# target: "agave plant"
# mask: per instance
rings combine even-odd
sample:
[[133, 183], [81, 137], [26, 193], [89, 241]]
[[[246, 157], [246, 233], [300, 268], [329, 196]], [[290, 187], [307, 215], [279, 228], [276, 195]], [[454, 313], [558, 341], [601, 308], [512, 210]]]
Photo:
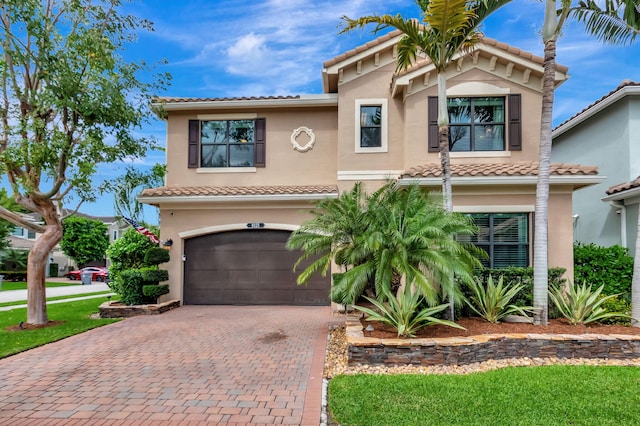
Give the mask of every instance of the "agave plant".
[[467, 302], [468, 306], [475, 312], [483, 318], [492, 323], [498, 323], [508, 315], [517, 314], [528, 317], [528, 313], [533, 313], [536, 309], [531, 306], [517, 306], [509, 303], [522, 289], [525, 285], [519, 284], [505, 287], [503, 284], [503, 277], [501, 276], [496, 285], [491, 275], [488, 278], [486, 288], [479, 278], [468, 284], [473, 294]]
[[388, 303], [383, 303], [378, 300], [366, 297], [378, 310], [375, 310], [360, 306], [353, 307], [367, 314], [367, 321], [379, 321], [396, 329], [398, 337], [414, 337], [417, 330], [426, 326], [433, 324], [440, 324], [462, 329], [463, 327], [451, 321], [440, 319], [432, 316], [448, 308], [448, 304], [442, 304], [437, 306], [418, 309], [423, 300], [423, 296], [418, 292], [412, 290], [410, 285], [406, 285], [404, 291], [400, 291], [395, 297], [392, 293], [387, 295]]
[[585, 324], [601, 320], [607, 318], [619, 317], [620, 318], [631, 318], [628, 314], [620, 312], [609, 312], [602, 306], [606, 301], [616, 298], [618, 295], [601, 296], [604, 285], [593, 291], [591, 285], [587, 286], [584, 282], [582, 286], [576, 285], [572, 285], [568, 286], [568, 291], [558, 287], [552, 287], [549, 291], [549, 296], [563, 317], [567, 319], [570, 324]]

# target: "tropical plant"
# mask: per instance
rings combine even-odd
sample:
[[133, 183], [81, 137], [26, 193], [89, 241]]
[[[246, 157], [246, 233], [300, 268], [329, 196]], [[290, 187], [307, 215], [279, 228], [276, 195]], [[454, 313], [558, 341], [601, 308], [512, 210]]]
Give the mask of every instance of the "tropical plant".
[[439, 143], [442, 168], [444, 207], [450, 213], [452, 209], [451, 171], [449, 153], [449, 123], [446, 90], [446, 71], [456, 55], [469, 53], [475, 44], [481, 40], [481, 34], [478, 29], [481, 23], [491, 14], [512, 0], [415, 0], [416, 5], [420, 8], [421, 21], [411, 18], [406, 19], [399, 15], [372, 15], [354, 19], [343, 16], [340, 34], [349, 32], [357, 28], [362, 28], [369, 24], [375, 24], [374, 34], [391, 27], [401, 31], [403, 35], [398, 44], [397, 63], [397, 71], [405, 70], [415, 63], [418, 55], [423, 54], [429, 58], [436, 70], [438, 89], [438, 121]]
[[629, 315], [623, 312], [609, 312], [602, 306], [605, 302], [619, 295], [601, 296], [603, 285], [594, 291], [591, 286], [583, 282], [582, 287], [576, 284], [567, 286], [568, 290], [558, 287], [551, 287], [549, 291], [549, 297], [562, 315], [568, 320], [570, 324], [585, 324], [601, 320], [607, 318], [619, 317], [620, 318], [629, 318]]
[[399, 291], [397, 295], [387, 294], [388, 303], [384, 303], [372, 298], [364, 297], [378, 309], [376, 310], [361, 306], [354, 306], [354, 308], [368, 315], [366, 321], [379, 321], [392, 327], [397, 330], [398, 337], [415, 337], [415, 332], [421, 328], [434, 324], [438, 324], [445, 325], [464, 330], [464, 327], [451, 321], [437, 318], [434, 315], [448, 308], [448, 304], [442, 304], [437, 306], [420, 308], [424, 298], [420, 293], [411, 289], [411, 285], [406, 284], [403, 291]]
[[530, 306], [518, 306], [510, 303], [515, 296], [521, 291], [524, 286], [523, 284], [508, 286], [503, 286], [503, 277], [501, 276], [495, 285], [492, 276], [489, 276], [486, 287], [479, 278], [468, 284], [474, 294], [466, 301], [471, 309], [483, 318], [492, 323], [497, 323], [509, 315], [517, 314], [528, 317], [528, 313], [534, 312], [534, 308]]
[[147, 75], [142, 81], [139, 74], [150, 71], [148, 64], [126, 61], [123, 51], [141, 32], [152, 29], [151, 22], [121, 13], [123, 0], [92, 1], [88, 0], [3, 0], [0, 4], [0, 57], [0, 171], [9, 183], [15, 201], [29, 211], [39, 214], [44, 224], [34, 223], [13, 211], [0, 206], [0, 217], [40, 234], [30, 251], [28, 269], [27, 323], [40, 325], [48, 322], [46, 307], [45, 274], [49, 254], [62, 237], [62, 218], [58, 212], [63, 211], [64, 204], [74, 203], [78, 207], [80, 202], [94, 199], [98, 193], [91, 185], [91, 177], [98, 169], [97, 164], [143, 156], [147, 149], [156, 146], [152, 139], [139, 137], [136, 130], [153, 115], [148, 101], [154, 92], [165, 88], [168, 76]]
[[[322, 266], [325, 272], [334, 258], [335, 263], [344, 267], [343, 271], [334, 273], [331, 297], [335, 303], [354, 304], [370, 284], [377, 297], [384, 301], [388, 294], [394, 292], [403, 282], [412, 283], [431, 305], [438, 304], [442, 291], [460, 294], [455, 277], [464, 282], [472, 280], [474, 268], [481, 264], [473, 254], [480, 255], [481, 251], [471, 245], [458, 242], [455, 236], [474, 233], [476, 228], [468, 217], [460, 214], [445, 212], [440, 202], [414, 184], [402, 188], [397, 182], [390, 181], [370, 196], [358, 187], [337, 199], [317, 203], [321, 209], [316, 212], [316, 218], [304, 223], [288, 240], [288, 248], [301, 248], [305, 251], [298, 262], [320, 253], [320, 249], [327, 251], [324, 258], [310, 264], [299, 276], [298, 282], [303, 283]], [[333, 213], [346, 212], [346, 216], [338, 219], [342, 225], [328, 224], [322, 214], [326, 209]], [[347, 225], [353, 216], [353, 226]]]
[[93, 220], [82, 217], [70, 216], [63, 221], [63, 236], [60, 242], [60, 247], [65, 254], [74, 260], [75, 263], [81, 268], [88, 263], [94, 261], [104, 259], [109, 243], [108, 228], [106, 224], [98, 220]]
[[116, 215], [130, 218], [139, 221], [143, 221], [144, 211], [144, 206], [138, 201], [137, 196], [143, 189], [155, 187], [163, 185], [166, 172], [166, 166], [162, 164], [155, 164], [149, 171], [143, 171], [132, 166], [128, 167], [123, 175], [111, 181], [106, 182], [102, 190], [113, 194], [114, 200], [114, 210]]
[[[568, 18], [573, 17], [584, 23], [587, 31], [604, 42], [612, 44], [620, 44], [634, 41], [640, 27], [640, 10], [636, 0], [609, 0], [604, 3], [604, 9], [594, 0], [579, 1], [577, 5], [573, 5], [573, 0], [545, 0], [545, 12], [542, 36], [544, 47], [541, 124], [539, 154], [539, 165], [536, 192], [534, 232], [534, 305], [537, 309], [534, 323], [546, 325], [548, 321], [548, 209], [552, 135], [552, 122], [555, 82], [557, 41]], [[640, 270], [638, 276], [638, 306], [640, 303]], [[640, 318], [640, 305], [638, 311]]]

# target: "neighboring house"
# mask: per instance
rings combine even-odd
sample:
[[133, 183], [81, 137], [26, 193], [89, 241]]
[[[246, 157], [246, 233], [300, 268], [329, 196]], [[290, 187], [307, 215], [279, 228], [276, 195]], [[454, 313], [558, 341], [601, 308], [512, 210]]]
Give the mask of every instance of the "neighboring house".
[[580, 163], [597, 165], [600, 172], [607, 179], [598, 184], [573, 193], [574, 231], [574, 240], [586, 243], [594, 243], [602, 246], [621, 245], [630, 249], [632, 256], [635, 252], [638, 208], [637, 185], [640, 174], [640, 83], [625, 80], [615, 89], [554, 129], [552, 157], [553, 161], [574, 161]]
[[[299, 255], [286, 251], [285, 244], [290, 232], [311, 216], [308, 210], [314, 201], [349, 190], [357, 182], [364, 182], [369, 190], [380, 187], [389, 177], [405, 184], [416, 182], [432, 192], [441, 190], [440, 163], [437, 145], [436, 70], [426, 58], [402, 74], [395, 74], [397, 45], [401, 35], [397, 30], [323, 63], [323, 94], [299, 96], [230, 98], [157, 98], [154, 103], [165, 108], [167, 125], [167, 171], [165, 187], [144, 190], [138, 201], [160, 207], [162, 236], [172, 240], [169, 298], [179, 298], [184, 304], [327, 304], [331, 276], [318, 276], [308, 286], [296, 286], [292, 266]], [[533, 220], [541, 114], [542, 58], [487, 38], [469, 56], [458, 58], [448, 73], [448, 92], [452, 134], [453, 209], [473, 215], [481, 230], [475, 242], [490, 254], [490, 266], [532, 265]], [[565, 267], [572, 277], [572, 194], [575, 189], [601, 182], [595, 167], [555, 164], [552, 168], [549, 208], [549, 265]], [[557, 66], [557, 85], [567, 78], [567, 67]]]

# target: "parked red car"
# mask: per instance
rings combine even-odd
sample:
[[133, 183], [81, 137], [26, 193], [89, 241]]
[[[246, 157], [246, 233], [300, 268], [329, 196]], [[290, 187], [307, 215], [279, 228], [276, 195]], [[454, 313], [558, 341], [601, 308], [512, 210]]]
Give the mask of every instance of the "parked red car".
[[104, 267], [86, 267], [80, 270], [74, 270], [69, 272], [64, 276], [70, 280], [81, 280], [81, 274], [83, 273], [92, 272], [92, 281], [104, 282], [107, 281], [108, 275], [108, 269]]

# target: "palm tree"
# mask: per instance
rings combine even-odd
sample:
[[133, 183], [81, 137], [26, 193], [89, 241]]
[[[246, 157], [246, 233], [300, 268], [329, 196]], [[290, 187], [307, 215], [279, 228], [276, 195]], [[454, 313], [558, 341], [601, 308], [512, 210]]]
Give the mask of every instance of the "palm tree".
[[452, 211], [451, 171], [449, 153], [449, 121], [447, 107], [446, 84], [446, 72], [455, 55], [468, 53], [481, 39], [481, 34], [478, 30], [479, 25], [491, 14], [512, 0], [415, 0], [421, 11], [422, 21], [404, 18], [400, 15], [375, 15], [352, 19], [343, 15], [340, 34], [349, 32], [356, 28], [362, 28], [369, 24], [376, 24], [374, 33], [390, 27], [400, 30], [405, 35], [399, 40], [396, 71], [403, 71], [415, 63], [418, 54], [424, 54], [430, 59], [436, 70], [438, 91], [438, 118], [439, 144], [442, 169], [444, 206], [448, 213]]
[[623, 44], [634, 40], [640, 27], [640, 7], [637, 0], [615, 0], [607, 1], [604, 10], [592, 0], [581, 1], [575, 7], [572, 0], [546, 0], [545, 16], [543, 29], [544, 55], [544, 68], [542, 94], [542, 113], [539, 158], [539, 167], [536, 192], [534, 235], [534, 307], [537, 308], [534, 320], [536, 324], [546, 325], [548, 321], [548, 235], [547, 231], [548, 221], [549, 179], [550, 172], [552, 137], [552, 120], [556, 63], [556, 44], [565, 23], [571, 16], [585, 24], [586, 30], [604, 42], [614, 44]]
[[[444, 207], [447, 212], [453, 212], [452, 199], [451, 172], [449, 149], [449, 123], [446, 90], [446, 72], [455, 55], [468, 53], [482, 39], [478, 27], [491, 14], [512, 0], [415, 0], [421, 11], [422, 23], [414, 19], [406, 19], [399, 15], [366, 16], [354, 20], [344, 16], [341, 34], [372, 23], [376, 24], [374, 33], [390, 27], [400, 30], [404, 34], [398, 45], [397, 65], [396, 71], [405, 70], [415, 62], [418, 54], [424, 54], [430, 59], [436, 70], [437, 76], [438, 104], [438, 124], [440, 159], [442, 170], [442, 180]], [[449, 318], [454, 319], [454, 306], [453, 295], [449, 295], [450, 299]]]
[[[456, 241], [456, 235], [474, 234], [475, 228], [470, 219], [462, 215], [444, 211], [440, 203], [423, 191], [416, 184], [402, 189], [397, 182], [389, 182], [371, 195], [364, 194], [359, 184], [349, 193], [344, 194], [337, 200], [321, 201], [315, 218], [305, 224], [297, 231], [293, 233], [288, 243], [289, 248], [311, 249], [303, 254], [303, 258], [320, 254], [319, 248], [330, 254], [307, 267], [299, 277], [299, 283], [308, 280], [310, 274], [319, 270], [327, 270], [332, 258], [337, 264], [345, 266], [343, 271], [335, 274], [331, 294], [332, 300], [339, 303], [354, 303], [371, 282], [377, 298], [383, 300], [391, 293], [398, 290], [403, 283], [415, 286], [432, 306], [438, 303], [440, 292], [455, 293], [457, 288], [454, 277], [462, 281], [471, 281], [474, 267], [480, 266], [475, 248]], [[338, 218], [341, 225], [337, 226], [322, 213], [330, 210], [329, 216], [347, 211], [346, 215]], [[355, 227], [344, 226], [356, 218]]]

